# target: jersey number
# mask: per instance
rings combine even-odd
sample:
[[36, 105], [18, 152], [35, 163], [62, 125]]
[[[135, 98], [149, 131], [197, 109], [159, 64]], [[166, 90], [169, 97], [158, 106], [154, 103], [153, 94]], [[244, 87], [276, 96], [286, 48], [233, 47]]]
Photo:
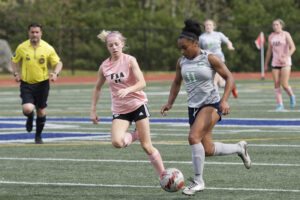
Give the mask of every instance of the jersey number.
[[193, 72], [186, 72], [186, 76], [189, 82], [189, 83], [196, 82], [197, 81], [195, 77], [195, 73]]

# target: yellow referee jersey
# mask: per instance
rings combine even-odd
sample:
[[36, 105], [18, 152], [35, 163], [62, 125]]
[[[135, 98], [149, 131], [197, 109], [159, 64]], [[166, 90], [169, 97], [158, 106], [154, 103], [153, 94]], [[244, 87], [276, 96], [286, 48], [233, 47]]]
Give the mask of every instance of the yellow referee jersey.
[[59, 63], [60, 59], [55, 51], [53, 47], [46, 42], [40, 39], [39, 45], [35, 48], [30, 44], [30, 40], [26, 40], [17, 47], [16, 51], [13, 55], [12, 62], [17, 63], [21, 61], [22, 71], [22, 78], [21, 76], [22, 81], [26, 82], [30, 84], [34, 84], [49, 79], [48, 66], [48, 62], [52, 67]]

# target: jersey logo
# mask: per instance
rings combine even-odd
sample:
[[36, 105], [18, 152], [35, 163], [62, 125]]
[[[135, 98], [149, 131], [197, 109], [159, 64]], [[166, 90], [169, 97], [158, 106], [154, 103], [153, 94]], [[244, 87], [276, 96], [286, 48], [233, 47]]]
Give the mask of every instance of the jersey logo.
[[46, 61], [45, 60], [44, 58], [40, 58], [39, 61], [40, 64], [42, 64]]
[[117, 83], [120, 83], [122, 78], [124, 78], [125, 77], [123, 73], [124, 72], [120, 72], [120, 74], [118, 74], [112, 73], [111, 76], [111, 80], [114, 80], [116, 84]]
[[199, 67], [204, 67], [205, 65], [205, 63], [201, 62], [200, 62], [196, 65]]
[[26, 60], [30, 60], [30, 58], [28, 57], [26, 57]]
[[273, 41], [272, 44], [274, 46], [280, 46], [280, 41]]

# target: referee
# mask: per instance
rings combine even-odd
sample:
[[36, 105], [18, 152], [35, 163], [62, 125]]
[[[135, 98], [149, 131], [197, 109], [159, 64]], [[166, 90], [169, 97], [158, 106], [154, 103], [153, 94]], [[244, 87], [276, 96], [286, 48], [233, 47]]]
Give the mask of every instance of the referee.
[[[20, 96], [22, 100], [23, 115], [27, 116], [26, 129], [29, 133], [32, 131], [34, 115], [34, 108], [36, 108], [37, 117], [36, 120], [36, 125], [35, 144], [44, 144], [41, 136], [46, 120], [46, 114], [47, 100], [50, 88], [49, 79], [54, 82], [57, 78], [59, 73], [61, 70], [63, 65], [53, 47], [43, 40], [41, 39], [42, 35], [42, 25], [38, 23], [33, 23], [28, 26], [28, 31], [29, 39], [20, 44], [13, 55], [12, 60], [12, 66], [14, 73], [15, 79], [17, 82], [21, 82], [20, 87]], [[55, 68], [49, 77], [48, 69], [48, 64]], [[18, 72], [19, 64], [21, 65], [21, 73]]]

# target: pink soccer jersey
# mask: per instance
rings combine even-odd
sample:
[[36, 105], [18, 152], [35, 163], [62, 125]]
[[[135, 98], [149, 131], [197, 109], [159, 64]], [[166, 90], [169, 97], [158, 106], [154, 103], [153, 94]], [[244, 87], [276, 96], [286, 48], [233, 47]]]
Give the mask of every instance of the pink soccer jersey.
[[102, 63], [100, 67], [103, 71], [103, 73], [110, 87], [111, 92], [112, 104], [112, 110], [113, 114], [124, 114], [129, 113], [135, 110], [141, 106], [141, 105], [146, 104], [148, 100], [146, 95], [143, 91], [139, 91], [129, 94], [123, 98], [117, 97], [117, 93], [120, 89], [124, 89], [128, 87], [133, 86], [137, 81], [134, 75], [130, 65], [130, 59], [136, 59], [132, 56], [123, 53], [117, 61], [113, 61], [109, 58]]
[[269, 42], [272, 46], [272, 54], [273, 56], [271, 65], [274, 66], [291, 66], [292, 62], [291, 61], [291, 57], [288, 58], [286, 63], [282, 63], [280, 62], [280, 58], [286, 57], [289, 52], [289, 46], [287, 40], [286, 34], [290, 34], [288, 32], [284, 31], [278, 34], [273, 32], [269, 37]]

